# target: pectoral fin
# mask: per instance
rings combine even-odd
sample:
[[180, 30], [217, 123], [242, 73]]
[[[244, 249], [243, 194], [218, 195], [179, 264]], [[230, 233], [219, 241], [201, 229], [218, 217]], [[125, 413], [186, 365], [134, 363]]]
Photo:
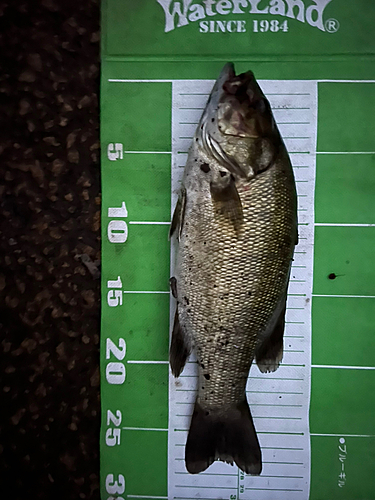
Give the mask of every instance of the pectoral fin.
[[186, 190], [182, 187], [181, 192], [176, 205], [173, 216], [169, 233], [169, 237], [170, 239], [176, 230], [178, 241], [180, 238], [184, 220], [184, 215], [186, 203]]
[[225, 171], [221, 171], [219, 177], [211, 181], [210, 186], [211, 197], [214, 205], [215, 214], [218, 218], [222, 217], [226, 220], [230, 221], [237, 233], [238, 233], [243, 222], [243, 213], [242, 204], [236, 186], [234, 176]]
[[171, 370], [174, 376], [178, 377], [182, 371], [185, 365], [187, 359], [190, 353], [190, 349], [184, 337], [184, 335], [181, 329], [178, 316], [178, 308], [175, 314], [174, 324], [173, 328], [170, 348], [169, 355]]

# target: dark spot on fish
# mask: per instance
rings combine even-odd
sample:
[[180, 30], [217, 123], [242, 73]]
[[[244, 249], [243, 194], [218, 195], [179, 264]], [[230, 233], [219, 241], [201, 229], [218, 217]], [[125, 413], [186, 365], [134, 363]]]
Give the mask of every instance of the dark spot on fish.
[[189, 299], [185, 296], [184, 298], [186, 305], [189, 305]]
[[200, 387], [202, 388], [203, 391], [205, 387], [204, 386]]
[[223, 171], [220, 171], [220, 176], [223, 177], [227, 175], [227, 172]]
[[210, 394], [214, 394], [214, 391], [211, 391]]
[[226, 347], [229, 343], [229, 340], [226, 340], [225, 345]]
[[190, 313], [191, 311], [190, 307], [188, 310], [187, 308], [187, 313]]
[[205, 416], [209, 416], [209, 411], [206, 411], [205, 414]]
[[196, 143], [198, 140], [198, 138], [196, 138]]
[[235, 178], [233, 174], [230, 175], [232, 181], [235, 181]]
[[282, 397], [283, 396], [279, 396], [280, 400]]
[[204, 364], [202, 362], [200, 365], [203, 370], [204, 368]]
[[200, 168], [204, 173], [208, 173], [210, 170], [210, 168], [208, 164], [206, 163], [202, 163], [202, 166], [201, 164]]
[[214, 284], [213, 287], [216, 288], [217, 288], [217, 285]]
[[204, 245], [206, 245], [206, 242], [204, 240]]
[[197, 159], [194, 159], [195, 162], [197, 162]]
[[200, 128], [201, 128], [202, 131], [203, 128], [203, 123]]
[[336, 279], [337, 275], [335, 273], [331, 273], [328, 275], [328, 279], [332, 280]]
[[216, 119], [212, 118], [211, 120], [212, 124], [215, 120]]
[[206, 380], [210, 380], [210, 375], [208, 374], [204, 374], [204, 376]]
[[252, 292], [250, 291], [248, 291], [248, 295], [251, 296], [252, 294]]

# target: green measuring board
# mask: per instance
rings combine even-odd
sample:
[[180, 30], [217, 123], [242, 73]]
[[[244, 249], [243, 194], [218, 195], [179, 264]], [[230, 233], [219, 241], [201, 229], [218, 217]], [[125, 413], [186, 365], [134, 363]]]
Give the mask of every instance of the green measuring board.
[[[373, 34], [375, 4], [367, 0], [141, 0], [108, 0], [102, 3], [102, 71], [101, 94], [102, 189], [102, 291], [101, 372], [102, 422], [101, 433], [101, 499], [242, 500], [375, 500], [375, 265], [375, 38]], [[247, 395], [263, 453], [263, 471], [260, 477], [247, 476], [231, 465], [215, 462], [206, 472], [193, 476], [186, 472], [183, 456], [196, 388], [196, 365], [193, 354], [177, 381], [170, 374], [168, 363], [170, 325], [175, 305], [169, 291], [169, 278], [173, 273], [175, 242], [168, 242], [168, 230], [192, 136], [214, 82], [225, 62], [234, 61], [237, 73], [252, 69], [268, 99], [292, 160], [297, 185], [299, 233], [288, 296], [283, 362], [275, 374], [261, 374], [255, 365], [249, 373]]]

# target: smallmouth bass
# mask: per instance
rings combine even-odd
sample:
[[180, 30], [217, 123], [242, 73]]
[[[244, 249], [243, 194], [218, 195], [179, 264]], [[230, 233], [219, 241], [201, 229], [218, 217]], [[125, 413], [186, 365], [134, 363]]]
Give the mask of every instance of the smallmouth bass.
[[262, 468], [261, 451], [245, 393], [247, 378], [253, 359], [263, 373], [276, 370], [282, 358], [287, 290], [294, 248], [297, 243], [297, 199], [292, 167], [269, 104], [251, 71], [235, 76], [233, 64], [226, 64], [214, 86], [194, 136], [185, 168], [180, 195], [172, 221], [170, 234], [178, 238], [178, 248], [175, 276], [171, 278], [171, 288], [177, 304], [170, 349], [170, 366], [175, 377], [179, 376], [192, 349], [196, 352], [199, 373], [198, 392], [185, 450], [186, 469], [192, 474], [202, 472], [216, 460], [234, 463], [247, 474], [260, 474]]

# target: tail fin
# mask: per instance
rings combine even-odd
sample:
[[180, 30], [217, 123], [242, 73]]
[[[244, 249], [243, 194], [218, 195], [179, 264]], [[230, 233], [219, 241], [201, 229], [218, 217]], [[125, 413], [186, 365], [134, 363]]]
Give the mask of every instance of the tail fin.
[[217, 459], [231, 463], [235, 462], [240, 469], [249, 474], [257, 475], [261, 473], [262, 466], [261, 457], [261, 451], [247, 401], [245, 399], [240, 403], [234, 404], [229, 410], [217, 409], [219, 410], [205, 409], [196, 401], [185, 450], [185, 457], [186, 467], [189, 473], [194, 474], [204, 471]]

